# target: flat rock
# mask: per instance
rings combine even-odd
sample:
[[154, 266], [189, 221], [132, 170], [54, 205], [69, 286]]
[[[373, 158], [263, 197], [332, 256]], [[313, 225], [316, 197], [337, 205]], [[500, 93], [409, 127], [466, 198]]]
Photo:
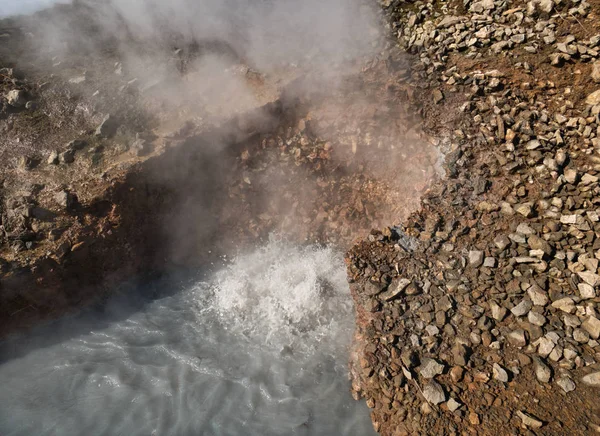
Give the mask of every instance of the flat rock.
[[508, 375], [507, 371], [498, 364], [494, 363], [492, 370], [494, 379], [495, 379], [504, 383], [508, 383]]
[[393, 281], [385, 292], [381, 293], [380, 298], [386, 301], [391, 301], [402, 293], [410, 284], [411, 280], [404, 278], [400, 278], [402, 279], [397, 279]]
[[517, 411], [517, 414], [521, 419], [524, 425], [531, 428], [540, 428], [543, 426], [543, 422], [527, 412]]
[[511, 309], [511, 313], [515, 316], [520, 317], [525, 315], [530, 311], [532, 307], [532, 303], [528, 300], [525, 299], [521, 301], [521, 302]]
[[598, 387], [600, 387], [600, 371], [592, 373], [591, 373], [583, 377], [582, 380], [583, 383], [589, 386]]
[[446, 395], [442, 387], [438, 383], [431, 379], [425, 386], [422, 391], [425, 398], [429, 403], [436, 405], [446, 401]]
[[581, 325], [582, 328], [587, 331], [592, 338], [596, 339], [600, 338], [600, 320], [599, 320], [594, 316], [589, 316]]
[[585, 101], [586, 104], [591, 106], [595, 106], [599, 104], [600, 104], [600, 89], [588, 95]]
[[600, 83], [600, 61], [595, 61], [592, 65], [592, 69], [591, 76], [592, 80], [597, 83]]
[[568, 377], [564, 376], [561, 376], [561, 377], [557, 379], [556, 383], [562, 388], [565, 393], [571, 392], [571, 391], [575, 390], [576, 386], [574, 382]]
[[575, 309], [575, 305], [573, 299], [569, 297], [566, 297], [561, 299], [557, 300], [552, 303], [552, 307], [553, 307], [567, 313], [572, 313]]
[[430, 379], [442, 373], [444, 369], [444, 365], [437, 362], [436, 360], [428, 358], [423, 359], [420, 367], [419, 368], [419, 372], [421, 376], [425, 378]]

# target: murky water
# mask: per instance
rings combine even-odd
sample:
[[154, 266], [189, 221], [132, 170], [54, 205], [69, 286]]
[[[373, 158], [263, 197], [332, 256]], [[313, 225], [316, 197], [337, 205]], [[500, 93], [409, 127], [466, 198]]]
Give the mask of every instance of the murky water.
[[0, 435], [374, 435], [365, 403], [351, 400], [347, 375], [348, 348], [353, 330], [352, 308], [341, 255], [328, 248], [300, 248], [273, 241], [263, 248], [234, 260], [215, 273], [208, 274], [204, 280], [177, 282], [172, 279], [139, 290], [137, 297], [116, 297], [103, 306], [41, 327], [26, 336], [0, 343]]

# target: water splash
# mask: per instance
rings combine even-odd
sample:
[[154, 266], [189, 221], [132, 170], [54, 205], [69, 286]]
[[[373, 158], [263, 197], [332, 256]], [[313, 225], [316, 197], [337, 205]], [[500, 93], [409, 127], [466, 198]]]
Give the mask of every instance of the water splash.
[[367, 407], [350, 399], [346, 364], [353, 326], [352, 312], [341, 256], [331, 248], [290, 246], [280, 241], [272, 241], [263, 248], [236, 258], [223, 269], [205, 280], [181, 286], [173, 293], [174, 279], [154, 286], [169, 292], [167, 296], [151, 300], [142, 297], [149, 289], [140, 290], [140, 297], [134, 301], [115, 298], [99, 310], [92, 310], [39, 328], [32, 333], [0, 344], [0, 435], [111, 435], [115, 434], [144, 435], [373, 435]]

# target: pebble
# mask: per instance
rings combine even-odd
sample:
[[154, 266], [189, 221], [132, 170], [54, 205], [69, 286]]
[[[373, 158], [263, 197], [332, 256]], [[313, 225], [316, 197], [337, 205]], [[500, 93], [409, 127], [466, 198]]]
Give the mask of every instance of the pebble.
[[433, 378], [437, 375], [442, 374], [444, 369], [444, 365], [439, 363], [435, 360], [430, 358], [423, 359], [420, 367], [419, 368], [419, 372], [422, 377], [429, 379]]
[[441, 385], [434, 381], [435, 380], [430, 380], [425, 386], [422, 391], [425, 399], [431, 404], [436, 405], [446, 401], [446, 395]]
[[493, 378], [501, 382], [506, 383], [508, 382], [508, 374], [506, 370], [502, 368], [499, 364], [495, 363], [493, 365]]
[[556, 382], [563, 390], [566, 393], [570, 392], [576, 389], [576, 385], [575, 384], [570, 378], [565, 376], [562, 376], [558, 378]]
[[594, 372], [587, 375], [582, 378], [582, 382], [587, 385], [589, 386], [596, 387], [600, 387], [600, 371], [596, 372]]
[[594, 316], [589, 316], [581, 325], [582, 328], [589, 333], [590, 336], [594, 339], [600, 339], [600, 321]]
[[521, 411], [517, 411], [517, 414], [521, 419], [524, 425], [531, 428], [540, 428], [543, 426], [543, 422], [532, 415], [526, 412]]
[[549, 366], [544, 363], [541, 359], [537, 358], [535, 361], [535, 373], [537, 380], [543, 383], [548, 383], [550, 380], [552, 375], [552, 371]]

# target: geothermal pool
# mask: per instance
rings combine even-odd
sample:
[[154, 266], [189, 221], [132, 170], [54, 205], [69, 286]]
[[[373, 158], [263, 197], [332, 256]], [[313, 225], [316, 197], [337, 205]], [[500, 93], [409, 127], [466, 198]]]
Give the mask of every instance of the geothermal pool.
[[341, 255], [330, 247], [299, 247], [273, 240], [261, 248], [218, 265], [194, 279], [168, 279], [133, 290], [128, 288], [102, 305], [39, 327], [27, 334], [11, 338], [0, 345], [0, 435], [10, 435], [357, 435], [364, 436], [374, 434], [366, 405], [351, 398], [347, 373], [348, 351], [353, 331], [353, 311]]

